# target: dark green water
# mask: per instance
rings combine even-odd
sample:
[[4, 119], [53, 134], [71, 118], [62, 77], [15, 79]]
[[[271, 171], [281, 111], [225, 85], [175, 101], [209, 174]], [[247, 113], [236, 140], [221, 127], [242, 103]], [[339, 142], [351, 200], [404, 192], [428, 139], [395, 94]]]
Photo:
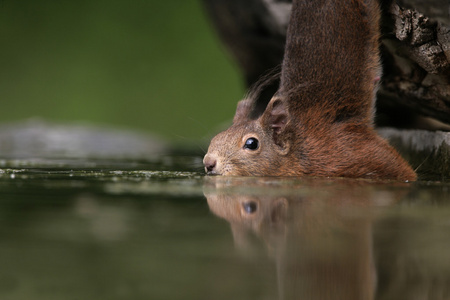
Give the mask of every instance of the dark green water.
[[333, 179], [244, 178], [204, 177], [201, 171], [201, 158], [168, 156], [151, 162], [64, 160], [0, 160], [0, 299], [450, 299], [450, 184], [436, 182], [404, 183]]

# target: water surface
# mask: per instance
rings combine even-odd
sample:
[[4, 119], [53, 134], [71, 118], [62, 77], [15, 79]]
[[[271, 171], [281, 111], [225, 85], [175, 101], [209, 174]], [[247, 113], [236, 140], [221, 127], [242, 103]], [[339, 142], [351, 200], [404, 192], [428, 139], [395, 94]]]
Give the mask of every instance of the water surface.
[[146, 161], [9, 159], [0, 161], [0, 299], [450, 299], [450, 184], [441, 182], [419, 182], [415, 183], [377, 182], [362, 180], [296, 178], [240, 178], [204, 177], [200, 169], [201, 158], [194, 156], [167, 156]]

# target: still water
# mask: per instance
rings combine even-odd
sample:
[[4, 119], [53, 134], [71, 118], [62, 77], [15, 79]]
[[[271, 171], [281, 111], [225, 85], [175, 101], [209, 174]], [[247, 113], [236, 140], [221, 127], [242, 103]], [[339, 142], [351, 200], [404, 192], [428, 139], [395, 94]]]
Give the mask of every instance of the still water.
[[201, 171], [201, 157], [168, 156], [149, 161], [30, 160], [0, 160], [0, 299], [300, 299], [450, 299], [450, 184], [439, 182], [402, 183], [336, 179], [244, 178], [204, 177]]

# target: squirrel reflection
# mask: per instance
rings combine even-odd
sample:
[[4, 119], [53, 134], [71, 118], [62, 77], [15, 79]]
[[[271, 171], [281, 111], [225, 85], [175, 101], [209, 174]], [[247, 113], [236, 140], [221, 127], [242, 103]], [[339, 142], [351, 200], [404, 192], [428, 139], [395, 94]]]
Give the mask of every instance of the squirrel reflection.
[[[230, 223], [234, 239], [238, 247], [245, 248], [248, 243], [248, 236], [252, 233], [264, 241], [276, 265], [279, 288], [280, 299], [356, 299], [361, 300], [374, 298], [376, 279], [372, 253], [371, 228], [371, 216], [363, 213], [367, 202], [359, 200], [372, 195], [360, 194], [367, 190], [351, 186], [347, 189], [323, 191], [327, 195], [309, 195], [307, 191], [302, 194], [302, 189], [296, 195], [291, 193], [285, 196], [233, 193], [227, 181], [214, 178], [209, 181], [211, 189], [205, 188], [205, 195], [212, 212]], [[258, 182], [254, 182], [254, 188], [265, 188]], [[246, 189], [250, 188], [246, 182]], [[262, 181], [269, 179], [258, 179]]]

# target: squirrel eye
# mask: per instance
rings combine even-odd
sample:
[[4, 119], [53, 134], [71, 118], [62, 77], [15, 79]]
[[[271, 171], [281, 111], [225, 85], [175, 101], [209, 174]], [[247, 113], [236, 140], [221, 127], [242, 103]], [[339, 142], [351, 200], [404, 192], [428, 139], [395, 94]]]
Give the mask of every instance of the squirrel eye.
[[254, 150], [258, 149], [259, 145], [259, 141], [255, 138], [248, 138], [245, 143], [244, 146], [245, 149]]
[[251, 201], [252, 202], [249, 202], [243, 203], [243, 207], [244, 209], [247, 214], [251, 214], [255, 213], [257, 209], [257, 205], [256, 203]]

